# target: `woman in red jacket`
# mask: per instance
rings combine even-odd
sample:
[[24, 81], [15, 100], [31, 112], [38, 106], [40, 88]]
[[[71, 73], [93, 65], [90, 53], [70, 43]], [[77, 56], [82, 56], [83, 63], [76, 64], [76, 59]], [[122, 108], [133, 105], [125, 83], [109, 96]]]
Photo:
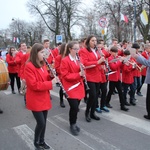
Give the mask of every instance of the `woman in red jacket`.
[[52, 107], [49, 90], [51, 90], [53, 85], [53, 84], [57, 83], [55, 81], [55, 77], [52, 81], [50, 78], [50, 76], [45, 65], [44, 64], [43, 57], [45, 56], [44, 52], [44, 48], [43, 45], [37, 43], [33, 45], [33, 46], [30, 53], [30, 57], [29, 60], [25, 66], [24, 75], [26, 82], [27, 87], [26, 96], [26, 105], [27, 109], [31, 110], [35, 119], [37, 123], [35, 130], [34, 140], [34, 144], [35, 146], [38, 150], [45, 149], [50, 149], [50, 147], [45, 143], [44, 139], [46, 126], [46, 122], [48, 111]]
[[69, 43], [68, 44], [65, 51], [65, 57], [62, 59], [60, 69], [62, 78], [62, 82], [66, 91], [67, 91], [68, 96], [67, 100], [68, 100], [70, 106], [69, 117], [70, 126], [70, 130], [73, 135], [78, 135], [80, 130], [80, 129], [76, 124], [80, 101], [85, 96], [84, 85], [83, 81], [84, 71], [82, 70], [81, 72], [80, 67], [80, 65], [77, 59], [76, 54], [79, 50], [79, 46], [78, 42], [74, 41], [73, 41]]
[[102, 82], [101, 73], [100, 65], [105, 59], [104, 57], [100, 57], [100, 55], [98, 51], [95, 47], [97, 44], [97, 40], [95, 36], [94, 35], [90, 35], [87, 39], [85, 43], [86, 46], [87, 47], [80, 50], [80, 55], [83, 60], [83, 63], [86, 69], [86, 76], [88, 85], [90, 89], [89, 92], [89, 100], [88, 98], [85, 114], [85, 118], [87, 122], [91, 122], [91, 118], [95, 120], [100, 120], [100, 118], [95, 114], [96, 104], [98, 100], [98, 99], [100, 84]]
[[19, 92], [21, 84], [20, 81], [20, 77], [18, 75], [18, 66], [15, 59], [16, 59], [16, 55], [17, 51], [15, 48], [16, 47], [10, 47], [9, 52], [6, 56], [6, 61], [8, 64], [8, 70], [10, 79], [10, 83], [12, 92], [12, 94], [16, 94], [14, 88], [14, 82], [15, 78], [16, 80], [18, 90]]

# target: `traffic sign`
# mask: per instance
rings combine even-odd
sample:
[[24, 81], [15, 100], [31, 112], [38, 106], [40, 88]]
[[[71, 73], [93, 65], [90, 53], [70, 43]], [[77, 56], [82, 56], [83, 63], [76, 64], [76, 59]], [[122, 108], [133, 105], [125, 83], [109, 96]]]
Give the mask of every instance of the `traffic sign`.
[[63, 39], [62, 41], [62, 35], [56, 35], [56, 43], [62, 43]]
[[107, 19], [105, 17], [101, 17], [103, 18], [100, 18], [99, 23], [99, 25], [103, 28], [105, 28], [107, 25]]

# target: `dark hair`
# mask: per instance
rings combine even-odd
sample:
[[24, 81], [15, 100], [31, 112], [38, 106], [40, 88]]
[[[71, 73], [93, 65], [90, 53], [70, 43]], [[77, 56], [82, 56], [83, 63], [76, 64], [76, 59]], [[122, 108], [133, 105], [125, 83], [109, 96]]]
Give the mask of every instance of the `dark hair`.
[[32, 63], [35, 67], [39, 68], [44, 65], [44, 61], [38, 62], [38, 52], [44, 49], [44, 46], [43, 45], [39, 43], [35, 43], [32, 47], [30, 54], [30, 56], [29, 61], [32, 62]]
[[49, 39], [46, 39], [42, 42], [44, 43], [49, 42]]
[[66, 47], [66, 43], [62, 43], [60, 47], [60, 52], [59, 53], [62, 57], [64, 54], [64, 52]]
[[76, 41], [72, 41], [68, 43], [64, 53], [64, 56], [68, 56], [70, 52], [70, 48], [74, 48], [72, 47], [76, 44], [80, 44]]
[[16, 48], [13, 46], [12, 45], [9, 49], [9, 55], [12, 56], [12, 54], [11, 50]]
[[58, 45], [56, 46], [59, 46], [63, 43], [60, 42], [56, 44]]
[[112, 46], [110, 50], [112, 52], [118, 52], [118, 48], [116, 46]]
[[124, 53], [124, 55], [130, 55], [130, 51], [129, 50], [125, 50]]
[[83, 38], [82, 39], [81, 37], [80, 42], [86, 42], [84, 41], [88, 38], [85, 37]]
[[139, 49], [140, 47], [138, 43], [133, 43], [132, 46], [132, 48]]
[[89, 35], [86, 40], [85, 44], [88, 51], [91, 51], [90, 44], [89, 43], [92, 37], [93, 39], [93, 37], [97, 38], [93, 35]]
[[127, 44], [127, 40], [123, 40], [122, 42], [123, 46], [126, 42]]
[[118, 41], [118, 39], [117, 38], [113, 38], [112, 41]]

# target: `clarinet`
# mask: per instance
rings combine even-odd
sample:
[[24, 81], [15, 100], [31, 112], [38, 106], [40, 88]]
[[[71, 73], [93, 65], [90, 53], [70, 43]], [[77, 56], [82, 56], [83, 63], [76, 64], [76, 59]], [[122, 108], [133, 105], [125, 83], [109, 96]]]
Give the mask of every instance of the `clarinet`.
[[[108, 63], [108, 61], [104, 61], [106, 67], [108, 71], [106, 74], [110, 73], [111, 71], [110, 67]], [[99, 50], [98, 49], [95, 45], [95, 49], [98, 50], [99, 53], [101, 57], [105, 55]]]
[[[77, 58], [80, 65], [80, 67], [81, 73], [84, 69], [84, 67], [80, 60], [78, 53], [76, 53]], [[83, 77], [85, 85], [86, 91], [88, 91], [90, 89], [87, 83], [87, 80], [85, 74]]]
[[63, 93], [66, 98], [68, 98], [69, 97], [64, 88], [61, 82], [56, 74], [56, 73], [55, 69], [52, 68], [46, 59], [46, 58], [43, 57], [44, 62], [45, 60], [46, 65], [48, 68], [52, 73], [55, 78], [57, 78], [59, 86], [61, 87], [59, 88], [62, 88]]

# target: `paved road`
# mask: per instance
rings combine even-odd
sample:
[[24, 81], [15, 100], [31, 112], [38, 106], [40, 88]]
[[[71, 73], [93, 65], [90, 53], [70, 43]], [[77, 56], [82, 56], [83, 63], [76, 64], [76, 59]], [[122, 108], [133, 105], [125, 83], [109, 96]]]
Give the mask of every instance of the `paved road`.
[[[52, 92], [51, 90], [53, 107], [49, 112], [47, 122], [46, 138], [46, 142], [50, 145], [52, 150], [150, 150], [150, 121], [145, 120], [142, 116], [146, 113], [145, 108], [145, 96], [142, 97], [136, 96], [137, 100], [138, 98], [137, 106], [129, 106], [130, 110], [129, 112], [124, 112], [119, 109], [119, 102], [117, 94], [112, 97], [111, 105], [113, 105], [113, 109], [110, 110], [110, 113], [106, 113], [96, 114], [102, 117], [100, 121], [91, 120], [93, 121], [91, 123], [87, 123], [84, 118], [85, 104], [84, 102], [81, 102], [80, 109], [78, 116], [78, 124], [81, 129], [80, 136], [72, 136], [69, 131], [68, 114], [69, 108], [68, 104], [66, 100], [65, 101], [66, 108], [62, 108], [59, 106], [58, 89], [56, 86]], [[0, 115], [0, 150], [34, 150], [33, 141], [34, 129], [35, 125], [35, 121], [30, 111], [27, 110], [24, 105], [23, 96], [16, 94], [11, 94], [10, 88], [6, 91], [0, 91], [0, 108], [3, 108], [4, 113]], [[144, 85], [142, 93], [145, 95], [146, 91], [146, 85]]]

